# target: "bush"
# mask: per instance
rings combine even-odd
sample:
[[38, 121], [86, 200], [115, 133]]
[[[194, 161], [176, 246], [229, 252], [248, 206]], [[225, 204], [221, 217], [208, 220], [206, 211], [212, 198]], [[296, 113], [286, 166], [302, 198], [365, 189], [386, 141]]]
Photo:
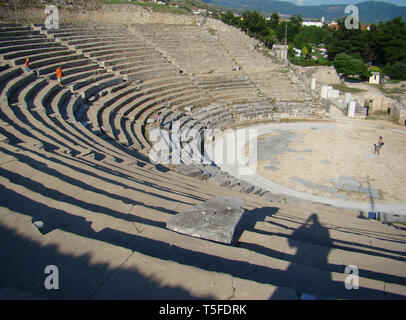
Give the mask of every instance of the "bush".
[[361, 59], [358, 59], [345, 53], [341, 53], [335, 56], [334, 62], [334, 66], [338, 73], [344, 74], [346, 76], [358, 76], [363, 79], [367, 78], [371, 75], [371, 71], [369, 69]]
[[390, 63], [386, 65], [384, 69], [384, 73], [388, 75], [391, 79], [400, 80], [406, 80], [406, 63], [402, 62], [398, 62], [392, 65]]

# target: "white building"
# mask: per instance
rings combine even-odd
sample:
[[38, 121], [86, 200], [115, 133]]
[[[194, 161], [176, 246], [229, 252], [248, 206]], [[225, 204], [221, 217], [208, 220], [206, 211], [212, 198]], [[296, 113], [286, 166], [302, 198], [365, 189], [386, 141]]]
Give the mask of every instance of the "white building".
[[321, 27], [319, 28], [323, 27], [325, 19], [323, 16], [321, 22], [315, 21], [304, 21], [302, 22], [302, 26], [312, 26]]
[[380, 73], [378, 72], [372, 72], [372, 74], [370, 78], [369, 79], [369, 83], [372, 84], [379, 84], [380, 82]]

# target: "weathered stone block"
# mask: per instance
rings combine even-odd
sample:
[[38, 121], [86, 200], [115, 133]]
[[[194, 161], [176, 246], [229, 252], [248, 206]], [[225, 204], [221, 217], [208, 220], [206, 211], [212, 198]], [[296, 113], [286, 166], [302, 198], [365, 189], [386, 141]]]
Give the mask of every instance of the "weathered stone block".
[[239, 198], [227, 196], [229, 197], [214, 198], [188, 210], [180, 213], [170, 218], [166, 225], [167, 228], [174, 231], [191, 236], [228, 244], [232, 244], [235, 230], [245, 210], [241, 208], [245, 203], [245, 201]]

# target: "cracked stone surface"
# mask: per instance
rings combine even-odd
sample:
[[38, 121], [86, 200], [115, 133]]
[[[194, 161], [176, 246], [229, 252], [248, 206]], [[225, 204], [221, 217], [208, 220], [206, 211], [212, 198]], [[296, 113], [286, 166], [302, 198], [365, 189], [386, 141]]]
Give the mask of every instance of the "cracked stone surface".
[[[358, 203], [370, 203], [371, 199], [376, 199], [385, 204], [404, 204], [404, 197], [406, 190], [404, 182], [405, 176], [404, 164], [406, 153], [404, 141], [405, 135], [392, 130], [365, 125], [360, 122], [338, 122], [333, 125], [323, 127], [319, 124], [312, 124], [307, 128], [302, 124], [285, 124], [271, 127], [259, 126], [254, 127], [259, 131], [257, 144], [258, 154], [257, 161], [251, 166], [257, 174], [274, 183], [296, 191], [335, 200], [337, 192], [342, 194], [349, 201], [354, 201]], [[383, 135], [386, 143], [380, 155], [372, 154], [379, 134]], [[290, 180], [291, 177], [299, 177], [301, 181]], [[329, 181], [333, 178], [338, 181]], [[279, 170], [271, 170], [275, 167]]]
[[241, 218], [244, 211], [241, 207], [245, 204], [245, 201], [236, 197], [224, 197], [220, 198], [214, 198], [208, 201], [176, 215], [169, 219], [166, 225], [168, 229], [195, 237], [211, 240], [228, 244], [232, 244], [234, 232]]

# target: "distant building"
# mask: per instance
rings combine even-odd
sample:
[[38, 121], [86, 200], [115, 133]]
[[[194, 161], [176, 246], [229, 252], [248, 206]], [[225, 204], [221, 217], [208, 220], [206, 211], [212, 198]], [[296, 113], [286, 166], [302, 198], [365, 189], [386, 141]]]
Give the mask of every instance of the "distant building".
[[302, 22], [302, 26], [310, 26], [323, 27], [325, 20], [323, 16], [321, 20], [322, 21], [304, 21]]
[[323, 27], [325, 20], [325, 19], [326, 18], [322, 17], [321, 21], [304, 21], [302, 22], [302, 26], [312, 26], [321, 27], [319, 28]]
[[302, 50], [295, 48], [293, 48], [294, 52], [295, 52], [295, 56], [298, 57], [300, 57], [302, 53]]
[[372, 74], [370, 78], [369, 79], [369, 83], [372, 84], [379, 84], [380, 82], [380, 73], [378, 72], [372, 72]]
[[196, 9], [192, 11], [194, 15], [195, 13], [195, 15], [206, 14], [207, 12], [207, 10], [205, 9]]
[[329, 28], [337, 30], [339, 29], [339, 26], [337, 22], [334, 21], [332, 22], [328, 25], [329, 27]]

